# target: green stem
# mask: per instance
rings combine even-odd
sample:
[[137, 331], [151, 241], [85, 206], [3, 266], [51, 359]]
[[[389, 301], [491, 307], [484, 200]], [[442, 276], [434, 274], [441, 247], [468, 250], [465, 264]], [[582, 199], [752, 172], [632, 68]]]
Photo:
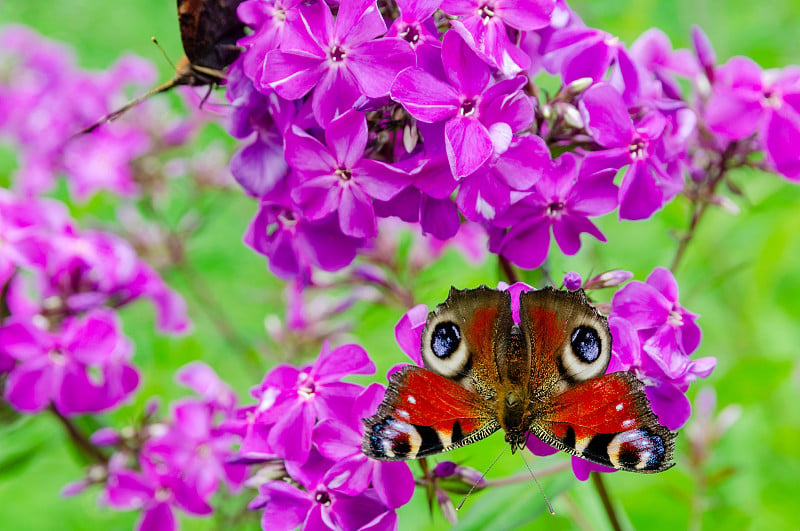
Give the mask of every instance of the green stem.
[[57, 410], [54, 406], [50, 406], [50, 410], [63, 426], [76, 447], [86, 456], [92, 460], [101, 463], [107, 463], [108, 459], [106, 455], [97, 447], [91, 443], [86, 435], [82, 433], [72, 421]]
[[611, 527], [616, 531], [622, 531], [622, 529], [618, 516], [611, 500], [603, 478], [603, 474], [596, 472], [591, 472], [590, 476], [593, 484], [599, 495], [604, 508], [609, 520]]

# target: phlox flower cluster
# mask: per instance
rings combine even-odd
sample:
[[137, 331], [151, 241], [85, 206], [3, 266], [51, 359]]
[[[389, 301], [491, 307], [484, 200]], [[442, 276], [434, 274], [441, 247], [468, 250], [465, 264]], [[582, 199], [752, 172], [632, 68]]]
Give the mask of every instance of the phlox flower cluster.
[[[617, 210], [620, 220], [646, 220], [691, 184], [720, 177], [731, 167], [759, 164], [750, 156], [762, 150], [768, 160], [761, 166], [796, 181], [800, 158], [791, 147], [800, 137], [800, 78], [794, 69], [765, 73], [751, 61], [739, 57], [722, 66], [715, 65], [713, 52], [699, 28], [694, 30], [694, 50], [673, 50], [666, 36], [654, 29], [645, 33], [629, 48], [608, 33], [586, 26], [562, 0], [444, 1], [405, 0], [378, 4], [364, 0], [346, 0], [335, 5], [320, 1], [244, 0], [237, 13], [253, 31], [239, 43], [246, 49], [231, 69], [228, 97], [235, 105], [229, 131], [245, 142], [231, 163], [231, 171], [246, 191], [259, 200], [259, 210], [246, 237], [249, 245], [269, 258], [270, 270], [284, 278], [308, 278], [308, 269], [338, 270], [351, 262], [377, 236], [377, 218], [398, 217], [441, 241], [453, 237], [465, 220], [481, 225], [489, 237], [489, 250], [524, 268], [537, 268], [547, 259], [552, 235], [563, 254], [579, 252], [582, 233], [606, 241], [592, 219]], [[536, 85], [537, 74], [544, 71], [561, 79], [562, 87], [553, 95], [544, 94]]]
[[183, 299], [168, 287], [151, 267], [138, 258], [130, 244], [111, 233], [78, 230], [62, 203], [49, 199], [21, 199], [8, 190], [0, 191], [0, 373], [6, 374], [4, 397], [17, 410], [30, 413], [41, 411], [51, 405], [62, 415], [102, 411], [116, 406], [133, 392], [139, 381], [138, 372], [131, 363], [132, 345], [122, 332], [116, 310], [142, 298], [148, 299], [155, 305], [157, 326], [164, 333], [176, 334], [186, 332], [190, 326]]
[[213, 513], [211, 500], [223, 484], [232, 492], [238, 491], [245, 480], [247, 467], [232, 462], [237, 436], [224, 426], [233, 417], [236, 405], [235, 393], [203, 362], [193, 362], [178, 370], [176, 380], [197, 394], [171, 403], [170, 419], [164, 420], [156, 419], [157, 405], [151, 404], [141, 426], [129, 426], [122, 429], [102, 428], [89, 438], [97, 448], [112, 450], [110, 456], [103, 462], [90, 467], [87, 478], [68, 485], [64, 490], [64, 496], [76, 495], [92, 485], [102, 485], [101, 504], [117, 510], [136, 510], [141, 511], [135, 527], [138, 531], [171, 530], [179, 528], [176, 510], [195, 516], [207, 516]]
[[[362, 419], [372, 414], [383, 398], [385, 388], [375, 383], [367, 387], [340, 380], [347, 375], [374, 374], [375, 366], [362, 347], [350, 343], [333, 349], [325, 343], [317, 360], [312, 365], [299, 368], [282, 364], [269, 372], [261, 384], [251, 391], [258, 403], [240, 409], [232, 429], [241, 435], [240, 458], [249, 463], [268, 462], [248, 482], [250, 486], [258, 486], [259, 494], [250, 505], [250, 509], [263, 510], [262, 529], [288, 531], [302, 525], [304, 529], [380, 530], [397, 528], [396, 509], [409, 501], [414, 491], [414, 480], [407, 464], [402, 462], [379, 462], [370, 459], [360, 451], [363, 432]], [[283, 465], [277, 473], [272, 464], [276, 459]]]

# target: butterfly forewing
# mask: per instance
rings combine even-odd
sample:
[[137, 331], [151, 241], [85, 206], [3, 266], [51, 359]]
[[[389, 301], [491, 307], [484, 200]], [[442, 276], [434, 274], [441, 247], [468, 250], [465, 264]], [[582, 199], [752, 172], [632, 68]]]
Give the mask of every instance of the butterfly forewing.
[[216, 70], [222, 70], [236, 59], [240, 52], [235, 42], [245, 35], [245, 27], [238, 17], [236, 11], [242, 0], [177, 0], [181, 38], [185, 54], [193, 66]]
[[481, 396], [462, 387], [453, 381], [420, 367], [408, 366], [392, 375], [389, 388], [377, 414], [364, 421], [366, 427], [362, 448], [364, 453], [374, 459], [388, 461], [420, 458], [457, 448], [484, 438], [499, 429], [494, 413], [489, 404]]
[[537, 410], [531, 431], [548, 444], [598, 464], [619, 469], [640, 472], [658, 472], [671, 468], [675, 434], [659, 424], [644, 393], [644, 385], [634, 376], [626, 371], [605, 375], [582, 382], [562, 393], [554, 396]]
[[575, 384], [604, 374], [610, 360], [612, 343], [606, 318], [602, 316], [589, 304], [583, 291], [565, 291], [546, 288], [522, 293], [520, 297], [520, 314], [521, 324], [531, 346], [531, 386], [535, 396], [540, 397], [555, 393], [562, 392]]
[[422, 336], [422, 358], [426, 368], [440, 375], [453, 380], [466, 388], [477, 392], [486, 399], [494, 398], [500, 379], [498, 369], [506, 352], [513, 323], [509, 293], [481, 287], [469, 290], [451, 289], [448, 299], [429, 314]]

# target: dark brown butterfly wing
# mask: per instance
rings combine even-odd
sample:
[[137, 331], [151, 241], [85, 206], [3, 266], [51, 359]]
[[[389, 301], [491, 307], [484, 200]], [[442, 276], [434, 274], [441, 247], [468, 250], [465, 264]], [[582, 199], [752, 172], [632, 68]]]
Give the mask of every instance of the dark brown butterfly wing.
[[222, 70], [236, 59], [241, 51], [236, 45], [237, 40], [244, 36], [245, 25], [237, 18], [236, 9], [243, 0], [177, 0], [177, 4], [181, 36], [184, 51], [192, 66], [215, 70]]

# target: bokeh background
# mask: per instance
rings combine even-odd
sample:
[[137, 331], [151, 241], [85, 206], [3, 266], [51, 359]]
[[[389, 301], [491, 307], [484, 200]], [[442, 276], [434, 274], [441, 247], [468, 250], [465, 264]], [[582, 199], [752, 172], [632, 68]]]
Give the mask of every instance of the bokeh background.
[[[606, 481], [626, 525], [638, 529], [797, 529], [800, 525], [797, 502], [800, 469], [800, 186], [754, 171], [738, 171], [732, 179], [744, 193], [734, 199], [742, 211], [737, 216], [712, 208], [677, 273], [683, 306], [700, 314], [704, 337], [696, 356], [716, 356], [720, 362], [711, 377], [694, 385], [689, 394], [694, 399], [701, 389], [714, 390], [719, 409], [738, 404], [742, 414], [699, 466], [691, 462], [687, 435], [678, 436], [677, 467], [660, 475], [612, 474]], [[171, 381], [176, 368], [194, 359], [204, 359], [248, 401], [247, 393], [267, 369], [282, 361], [301, 362], [317, 352], [289, 353], [269, 343], [263, 324], [267, 315], [283, 316], [283, 285], [267, 272], [263, 260], [240, 242], [256, 203], [236, 190], [210, 196], [204, 229], [194, 236], [187, 247], [191, 270], [166, 270], [165, 280], [185, 295], [196, 328], [192, 335], [179, 339], [155, 336], [152, 309], [144, 303], [123, 311], [124, 330], [135, 341], [135, 361], [144, 374], [143, 383], [134, 402], [99, 420], [119, 427], [136, 419], [148, 397], [159, 396], [163, 404], [185, 393]], [[735, 55], [747, 55], [768, 68], [800, 63], [800, 4], [795, 0], [680, 0], [676, 1], [574, 0], [571, 4], [587, 24], [619, 36], [627, 45], [650, 26], [662, 29], [677, 47], [688, 47], [690, 26], [697, 23], [707, 31], [721, 62]], [[47, 416], [20, 417], [0, 405], [0, 529], [131, 529], [136, 514], [114, 512], [97, 506], [95, 491], [67, 500], [58, 495], [64, 484], [82, 477], [84, 463], [55, 420]], [[81, 67], [104, 69], [126, 51], [154, 61], [164, 79], [171, 77], [171, 67], [149, 40], [155, 35], [173, 61], [182, 56], [175, 6], [170, 0], [8, 0], [0, 3], [0, 24], [21, 23], [74, 47]], [[606, 529], [607, 522], [595, 490], [566, 473], [542, 478], [543, 487], [555, 504], [556, 517], [544, 515], [545, 504], [532, 481], [475, 494], [460, 513], [459, 529]], [[657, 265], [669, 266], [676, 249], [674, 235], [687, 225], [688, 203], [680, 198], [647, 222], [620, 224], [613, 215], [599, 220], [608, 244], [587, 240], [577, 257], [554, 256], [549, 266], [554, 278], [571, 269], [585, 275], [615, 268], [632, 270], [641, 281]], [[501, 277], [495, 262], [468, 266], [460, 256], [449, 252], [436, 265], [415, 276], [400, 278], [419, 302], [434, 305], [443, 300], [450, 286], [494, 285]], [[391, 365], [406, 360], [394, 341], [393, 328], [404, 309], [364, 303], [343, 316], [355, 322], [350, 337], [365, 346], [378, 364], [377, 382]], [[441, 529], [449, 524], [437, 513], [430, 517], [422, 492], [400, 512], [401, 529]], [[447, 457], [483, 471], [503, 447], [502, 437], [497, 436]], [[114, 197], [101, 195], [71, 210], [84, 227], [113, 221]], [[490, 473], [491, 480], [525, 471], [517, 457], [504, 457]], [[230, 528], [230, 520], [223, 515], [207, 520], [182, 519], [183, 529]], [[6, 186], [15, 155], [0, 144], [0, 184]], [[236, 348], [211, 320], [222, 318], [249, 347]], [[234, 144], [219, 127], [206, 132], [199, 141], [217, 140], [232, 148]], [[177, 212], [190, 200], [177, 183], [172, 198]], [[540, 469], [567, 459], [563, 454], [532, 461]], [[228, 505], [237, 509], [253, 495], [246, 491]], [[258, 525], [255, 518], [239, 522], [242, 529]], [[80, 420], [87, 431], [96, 426], [93, 419]]]

